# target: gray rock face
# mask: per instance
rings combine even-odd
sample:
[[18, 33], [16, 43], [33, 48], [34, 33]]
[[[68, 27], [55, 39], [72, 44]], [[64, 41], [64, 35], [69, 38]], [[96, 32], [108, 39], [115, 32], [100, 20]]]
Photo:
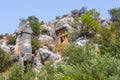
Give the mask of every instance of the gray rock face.
[[47, 61], [48, 58], [53, 61], [53, 63], [60, 59], [61, 59], [61, 57], [57, 52], [53, 52], [48, 50], [44, 48], [39, 48], [38, 53], [40, 54], [41, 58], [42, 61], [40, 62], [44, 61], [43, 62]]
[[75, 43], [81, 46], [85, 45], [86, 43], [86, 42], [90, 41], [81, 37], [77, 39]]
[[0, 46], [6, 53], [10, 53], [10, 49], [7, 45], [7, 40], [1, 39], [0, 41], [1, 45]]
[[53, 28], [51, 26], [47, 26], [46, 29], [49, 33], [51, 37], [52, 36], [53, 36], [55, 32]]
[[23, 54], [23, 56], [25, 59], [26, 61], [27, 59], [27, 58], [31, 56], [32, 52], [31, 43], [31, 35], [33, 31], [32, 30], [29, 24], [29, 21], [26, 20], [26, 21], [20, 23], [18, 28], [15, 33], [16, 33], [16, 39], [17, 37], [16, 41], [15, 50], [15, 54]]
[[71, 30], [72, 28], [69, 24], [72, 20], [73, 22], [73, 18], [71, 17], [65, 17], [61, 19], [56, 23], [55, 28], [56, 31], [62, 29], [64, 29]]
[[71, 11], [71, 16], [74, 17], [79, 17], [87, 11], [87, 8], [85, 7], [83, 7], [79, 10], [75, 9]]
[[11, 54], [14, 54], [15, 46], [16, 45], [8, 45], [8, 46], [10, 49]]
[[87, 10], [87, 8], [86, 7], [82, 7], [79, 11], [79, 16], [80, 16], [86, 12]]
[[53, 38], [47, 35], [39, 35], [39, 40], [42, 42], [46, 41], [52, 43], [53, 43]]
[[59, 63], [61, 60], [61, 56], [56, 52], [49, 51], [48, 49], [44, 47], [45, 48], [39, 48], [38, 51], [38, 55], [34, 60], [35, 67], [34, 68], [35, 71], [39, 72], [42, 66], [46, 64], [45, 63], [49, 58], [49, 62], [51, 59], [52, 63], [51, 65], [55, 67], [56, 67], [57, 63]]
[[[43, 67], [43, 63], [42, 65], [40, 58], [36, 57], [35, 56], [33, 63], [34, 63], [34, 67], [33, 70], [39, 73], [41, 68]], [[40, 56], [39, 55], [39, 57], [40, 57]]]
[[109, 25], [113, 23], [109, 20], [107, 19], [103, 19], [105, 20], [101, 20], [101, 23], [102, 27], [107, 28], [109, 28], [111, 26]]
[[71, 11], [72, 17], [78, 17], [79, 15], [79, 11], [76, 9]]
[[17, 34], [21, 34], [23, 31], [23, 33], [27, 33], [32, 34], [33, 32], [29, 24], [29, 21], [25, 20], [25, 21], [20, 23], [18, 29], [14, 32]]

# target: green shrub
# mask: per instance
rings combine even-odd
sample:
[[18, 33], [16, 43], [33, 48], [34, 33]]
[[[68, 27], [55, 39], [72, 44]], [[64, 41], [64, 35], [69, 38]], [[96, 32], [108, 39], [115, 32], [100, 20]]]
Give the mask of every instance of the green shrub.
[[[120, 60], [108, 54], [111, 54], [109, 53], [105, 53], [107, 54], [100, 56], [94, 55], [93, 56], [94, 52], [91, 46], [88, 45], [83, 47], [78, 46], [74, 44], [73, 44], [69, 46], [65, 49], [65, 56], [68, 57], [70, 57], [65, 61], [67, 62], [66, 66], [64, 65], [65, 67], [62, 66], [60, 69], [60, 71], [64, 77], [64, 78], [69, 77], [70, 77], [70, 80], [118, 80], [120, 75], [120, 66], [119, 68], [120, 64]], [[72, 79], [71, 77], [72, 75]]]
[[64, 56], [69, 57], [68, 62], [68, 63], [72, 64], [70, 63], [74, 64], [88, 60], [90, 57], [91, 59], [93, 54], [94, 56], [94, 50], [92, 45], [87, 45], [83, 47], [80, 46], [75, 44], [71, 44], [69, 45], [68, 45], [64, 51]]
[[11, 69], [10, 70], [9, 79], [7, 80], [23, 80], [24, 70], [22, 63], [15, 63]]
[[9, 80], [33, 80], [37, 78], [39, 80], [119, 80], [120, 78], [120, 60], [113, 56], [110, 55], [108, 55], [112, 53], [107, 53], [100, 56], [96, 55], [95, 54], [93, 46], [89, 44], [86, 44], [86, 45], [82, 47], [75, 44], [71, 44], [66, 47], [63, 55], [64, 57], [63, 61], [58, 64], [56, 69], [55, 67], [49, 65], [45, 65], [45, 66], [41, 68], [40, 73], [35, 73], [37, 72], [32, 71], [32, 67], [28, 68], [27, 72], [23, 72], [24, 69], [22, 64], [20, 63], [14, 64], [14, 65], [10, 71], [12, 73], [9, 76]]
[[115, 57], [120, 58], [120, 53], [119, 55], [120, 51], [119, 49], [120, 47], [120, 30], [116, 30], [115, 28], [111, 26], [109, 29], [106, 29], [102, 28], [101, 36], [99, 37], [101, 37], [98, 41], [97, 39], [98, 43], [100, 43], [99, 49], [100, 47], [101, 54], [110, 53], [110, 55], [114, 56]]
[[37, 17], [33, 16], [29, 16], [28, 19], [30, 23], [30, 25], [33, 31], [33, 35], [38, 36], [41, 32], [42, 28], [40, 27], [44, 22], [43, 21], [39, 22], [39, 19]]
[[8, 40], [7, 44], [10, 45], [15, 45], [16, 38], [11, 36], [10, 36], [7, 38]]
[[16, 62], [10, 70], [10, 72], [8, 80], [34, 80], [35, 76], [36, 78], [36, 73], [32, 70], [32, 66], [28, 64], [27, 67], [26, 73], [25, 70], [24, 66], [22, 62], [18, 62], [17, 64]]
[[0, 80], [6, 80], [4, 75], [0, 74]]
[[0, 35], [0, 39], [3, 39], [3, 35]]
[[32, 53], [35, 53], [36, 51], [39, 47], [40, 46], [40, 42], [37, 37], [33, 36], [32, 37], [32, 43], [31, 41], [32, 49]]
[[0, 47], [0, 72], [2, 72], [6, 70], [11, 66], [12, 62], [10, 56], [10, 54], [5, 53]]

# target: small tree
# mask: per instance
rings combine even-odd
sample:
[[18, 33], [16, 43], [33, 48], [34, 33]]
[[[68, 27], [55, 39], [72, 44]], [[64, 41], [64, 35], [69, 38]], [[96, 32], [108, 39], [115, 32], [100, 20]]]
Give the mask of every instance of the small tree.
[[108, 10], [108, 12], [110, 15], [112, 19], [119, 19], [120, 17], [120, 8], [115, 8]]
[[38, 36], [40, 33], [40, 26], [39, 19], [37, 17], [33, 16], [29, 16], [28, 19], [30, 23], [30, 25], [33, 31], [33, 35]]
[[83, 14], [80, 19], [81, 19], [81, 20], [83, 24], [83, 25], [87, 26], [82, 28], [84, 29], [82, 29], [84, 34], [87, 35], [88, 35], [89, 32], [90, 34], [90, 31], [99, 32], [100, 32], [101, 29], [99, 28], [101, 28], [98, 21], [97, 21], [94, 19], [99, 17], [99, 12], [95, 11], [95, 9], [91, 9], [93, 10], [90, 10]]

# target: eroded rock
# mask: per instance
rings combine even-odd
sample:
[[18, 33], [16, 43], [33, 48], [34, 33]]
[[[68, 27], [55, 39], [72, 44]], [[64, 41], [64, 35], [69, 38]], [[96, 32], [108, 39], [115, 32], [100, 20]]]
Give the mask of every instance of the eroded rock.
[[10, 47], [8, 47], [7, 42], [7, 40], [2, 39], [0, 40], [1, 46], [0, 44], [1, 49], [3, 49], [6, 53], [10, 53]]

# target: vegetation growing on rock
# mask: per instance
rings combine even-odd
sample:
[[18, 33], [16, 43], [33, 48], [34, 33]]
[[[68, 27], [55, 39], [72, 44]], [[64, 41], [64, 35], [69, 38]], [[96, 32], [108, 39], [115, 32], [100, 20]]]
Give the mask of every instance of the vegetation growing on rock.
[[[120, 28], [119, 15], [120, 9], [112, 8], [114, 9], [109, 10], [110, 16], [111, 14], [111, 19], [107, 20], [101, 19], [99, 17], [100, 13], [95, 10], [96, 9], [87, 10], [83, 7], [82, 9], [78, 10], [73, 10], [72, 15], [73, 16], [65, 15], [63, 16], [58, 18], [54, 21], [49, 23], [39, 22], [38, 18], [34, 16], [32, 16], [28, 17], [33, 33], [31, 42], [32, 48], [32, 53], [37, 55], [39, 55], [34, 57], [36, 61], [33, 61], [34, 65], [28, 69], [26, 73], [24, 69], [24, 62], [20, 61], [15, 63], [11, 68], [10, 65], [10, 55], [5, 53], [0, 47], [0, 73], [3, 75], [0, 75], [0, 79], [5, 80], [35, 80], [35, 79], [42, 80], [119, 80], [120, 78], [120, 49]], [[57, 61], [61, 57], [57, 56], [56, 58], [57, 53], [62, 53], [61, 55], [62, 57], [60, 62], [58, 61], [60, 63], [51, 64], [53, 63], [49, 61], [52, 59]], [[8, 40], [8, 45], [14, 45], [14, 43], [15, 37], [9, 37]], [[82, 41], [82, 46], [76, 44], [77, 39], [78, 41], [83, 40], [89, 40], [84, 43]], [[4, 77], [4, 73], [3, 73], [6, 69], [10, 69], [8, 75]], [[98, 44], [97, 48], [99, 49], [99, 54], [96, 55], [95, 44]], [[38, 67], [34, 69], [36, 69], [39, 67], [38, 71], [33, 71], [33, 66]], [[65, 37], [67, 41], [65, 44]], [[43, 65], [42, 61], [45, 61]], [[41, 42], [43, 41], [41, 40], [47, 40], [45, 41]], [[40, 27], [43, 26], [45, 27]]]

